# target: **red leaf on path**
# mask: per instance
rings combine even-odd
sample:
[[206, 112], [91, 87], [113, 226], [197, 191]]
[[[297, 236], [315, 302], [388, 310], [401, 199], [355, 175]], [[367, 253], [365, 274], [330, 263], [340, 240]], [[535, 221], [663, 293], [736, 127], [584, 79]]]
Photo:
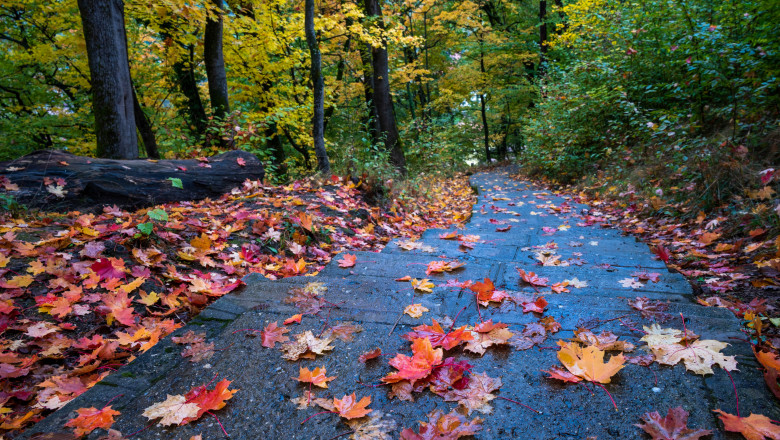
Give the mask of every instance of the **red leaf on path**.
[[266, 326], [261, 333], [262, 342], [262, 346], [269, 348], [274, 348], [276, 342], [283, 343], [289, 341], [288, 337], [283, 334], [289, 332], [289, 329], [282, 327], [278, 327], [276, 320]]
[[775, 440], [780, 440], [780, 425], [773, 424], [771, 419], [759, 414], [752, 414], [747, 417], [740, 417], [726, 413], [718, 409], [712, 411], [718, 413], [719, 417], [724, 424], [724, 430], [732, 432], [739, 432], [748, 440], [763, 440], [767, 438]]
[[501, 227], [496, 228], [496, 232], [508, 232], [512, 227], [511, 225], [507, 225], [509, 226]]
[[524, 313], [532, 312], [543, 313], [545, 308], [547, 307], [548, 303], [543, 297], [540, 297], [533, 302], [527, 302], [521, 303], [522, 308]]
[[359, 359], [360, 362], [363, 363], [367, 362], [369, 360], [374, 359], [380, 356], [381, 356], [382, 352], [381, 348], [377, 348], [373, 350], [365, 353], [360, 356]]
[[356, 263], [356, 255], [352, 254], [343, 254], [345, 255], [341, 259], [337, 261], [339, 266], [339, 267], [346, 268], [354, 267]]
[[293, 323], [301, 323], [302, 315], [303, 314], [296, 314], [286, 319], [283, 323], [285, 325], [289, 325]]
[[525, 272], [523, 269], [517, 268], [516, 269], [522, 280], [532, 286], [541, 287], [546, 287], [549, 280], [548, 278], [539, 277], [533, 272]]
[[226, 405], [226, 401], [232, 398], [238, 390], [228, 390], [231, 381], [224, 379], [217, 383], [213, 390], [208, 390], [205, 385], [198, 386], [189, 391], [185, 396], [187, 403], [195, 403], [199, 408], [197, 416], [183, 419], [180, 425], [183, 425], [199, 418], [208, 411], [213, 411], [221, 409]]
[[670, 260], [671, 256], [671, 255], [667, 249], [663, 246], [659, 245], [652, 248], [651, 249], [654, 254], [663, 261], [668, 264]]
[[558, 366], [553, 366], [548, 370], [542, 370], [542, 371], [551, 375], [547, 378], [560, 380], [566, 382], [577, 383], [581, 381], [581, 378], [571, 373], [567, 370]]
[[411, 276], [408, 275], [403, 277], [395, 279], [395, 281], [401, 282], [410, 281], [412, 280]]
[[430, 340], [431, 344], [435, 347], [440, 346], [447, 350], [454, 348], [462, 343], [474, 339], [465, 326], [445, 332], [436, 320], [432, 318], [432, 325], [423, 325], [412, 328], [414, 331], [406, 334], [401, 337], [412, 342], [419, 338], [426, 338]]
[[698, 429], [694, 430], [687, 427], [687, 421], [689, 413], [680, 407], [669, 409], [666, 417], [662, 418], [658, 412], [646, 413], [641, 417], [643, 423], [634, 425], [642, 429], [651, 436], [653, 440], [696, 440], [712, 434], [711, 430]]
[[418, 338], [413, 341], [412, 346], [413, 356], [411, 357], [399, 353], [388, 363], [399, 371], [387, 375], [382, 380], [387, 383], [394, 383], [403, 380], [409, 380], [413, 386], [416, 381], [426, 378], [432, 372], [434, 367], [442, 363], [442, 359], [443, 353], [441, 349], [434, 349], [429, 338]]
[[89, 434], [95, 429], [99, 428], [106, 429], [110, 427], [114, 422], [114, 416], [121, 413], [114, 410], [109, 405], [99, 410], [93, 407], [89, 408], [81, 408], [76, 410], [78, 416], [68, 421], [65, 426], [75, 428], [75, 434], [80, 437]]
[[100, 258], [93, 263], [90, 267], [94, 272], [100, 276], [101, 280], [111, 279], [109, 278], [123, 279], [126, 275], [123, 261], [116, 258]]
[[240, 157], [236, 159], [238, 165], [242, 167], [244, 167], [246, 164], [245, 160], [242, 158]]
[[404, 429], [400, 435], [400, 440], [455, 440], [461, 437], [467, 436], [471, 436], [482, 429], [482, 419], [478, 418], [470, 420], [458, 413], [453, 409], [450, 413], [446, 414], [439, 410], [435, 410], [428, 415], [429, 422], [420, 422], [419, 434], [408, 428]]

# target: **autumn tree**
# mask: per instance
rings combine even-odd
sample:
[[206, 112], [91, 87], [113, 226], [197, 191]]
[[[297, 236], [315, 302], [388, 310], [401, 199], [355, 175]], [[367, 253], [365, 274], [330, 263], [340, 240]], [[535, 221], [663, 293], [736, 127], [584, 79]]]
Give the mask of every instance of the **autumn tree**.
[[204, 56], [205, 68], [208, 80], [208, 88], [213, 114], [218, 118], [223, 119], [230, 111], [228, 92], [227, 78], [223, 53], [223, 9], [224, 5], [222, 0], [210, 0], [213, 4], [213, 8], [210, 12], [205, 26], [204, 39]]
[[325, 115], [324, 104], [324, 83], [321, 65], [322, 61], [318, 42], [316, 34], [314, 21], [315, 9], [314, 0], [305, 0], [305, 35], [310, 54], [310, 77], [312, 85], [313, 103], [312, 130], [313, 142], [318, 164], [318, 171], [325, 175], [330, 174], [330, 165], [324, 142], [324, 119]]
[[138, 154], [133, 93], [125, 41], [124, 12], [123, 0], [77, 0], [83, 26], [91, 79], [93, 113], [95, 118], [95, 131], [97, 142], [97, 156], [124, 159], [138, 158]]

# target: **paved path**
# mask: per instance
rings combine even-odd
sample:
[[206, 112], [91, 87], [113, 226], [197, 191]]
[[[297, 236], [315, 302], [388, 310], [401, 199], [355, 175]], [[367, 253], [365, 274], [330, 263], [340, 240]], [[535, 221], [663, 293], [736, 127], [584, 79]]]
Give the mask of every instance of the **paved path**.
[[[654, 259], [647, 246], [612, 229], [577, 225], [581, 220], [571, 215], [586, 207], [572, 204], [570, 213], [551, 215], [543, 205], [561, 206], [566, 200], [510, 179], [505, 171], [473, 175], [472, 180], [480, 195], [471, 221], [461, 233], [479, 235], [482, 242], [466, 253], [458, 249], [458, 243], [437, 238], [444, 231], [428, 230], [420, 242], [436, 248], [436, 252], [405, 251], [392, 242], [380, 253], [358, 253], [356, 267], [342, 270], [333, 261], [319, 276], [290, 278], [272, 282], [257, 276], [248, 276], [246, 289], [216, 301], [175, 336], [190, 330], [204, 331], [220, 350], [211, 359], [194, 364], [181, 357], [182, 346], [165, 340], [26, 433], [58, 431], [78, 407], [101, 407], [119, 393], [111, 405], [122, 413], [113, 427], [128, 435], [146, 427], [143, 409], [166, 398], [166, 394], [185, 394], [191, 387], [211, 381], [215, 374], [230, 379], [239, 391], [217, 415], [232, 439], [330, 439], [350, 430], [333, 414], [319, 415], [301, 425], [317, 409], [298, 410], [290, 400], [308, 388], [289, 378], [297, 376], [299, 366], [326, 366], [328, 374], [338, 376], [319, 396], [340, 396], [354, 392], [372, 397], [370, 408], [382, 411], [399, 425], [392, 438], [404, 427], [414, 427], [433, 409], [448, 411], [456, 406], [425, 390], [414, 403], [389, 400], [386, 387], [363, 387], [356, 382], [374, 384], [393, 369], [387, 363], [389, 356], [362, 365], [358, 355], [380, 346], [385, 354], [409, 353], [409, 343], [399, 337], [414, 326], [459, 314], [458, 325], [480, 322], [472, 294], [439, 286], [449, 279], [480, 280], [487, 277], [510, 292], [534, 293], [533, 288], [520, 287], [517, 267], [532, 271], [555, 282], [576, 277], [589, 285], [563, 294], [545, 294], [549, 305], [545, 314], [555, 317], [564, 328], [541, 345], [554, 348], [556, 338], [571, 338], [576, 327], [589, 324], [594, 331], [609, 330], [640, 346], [639, 335], [612, 318], [622, 317], [639, 325], [650, 325], [628, 306], [626, 298], [641, 296], [671, 301], [669, 312], [676, 317], [683, 313], [688, 328], [706, 338], [732, 343], [724, 353], [737, 356], [740, 371], [734, 373], [742, 416], [755, 412], [780, 420], [780, 411], [764, 384], [748, 345], [740, 339], [739, 323], [727, 310], [694, 305], [690, 286], [681, 275], [667, 271], [664, 264]], [[505, 400], [494, 399], [492, 415], [474, 414], [485, 418], [481, 439], [619, 439], [648, 438], [633, 426], [644, 412], [680, 406], [691, 412], [689, 426], [717, 430], [713, 438], [741, 438], [720, 432], [721, 425], [710, 409], [736, 413], [736, 402], [731, 382], [723, 369], [703, 378], [681, 367], [627, 365], [607, 386], [618, 406], [617, 412], [602, 389], [548, 380], [540, 370], [559, 364], [554, 349], [489, 348], [482, 358], [456, 349], [447, 353], [474, 365], [473, 372], [484, 372], [503, 381], [498, 395], [527, 404], [542, 412], [538, 414]], [[350, 343], [335, 341], [335, 350], [313, 361], [286, 362], [278, 350], [266, 349], [239, 329], [258, 329], [299, 312], [293, 305], [282, 302], [291, 288], [319, 280], [329, 287], [325, 299], [341, 305], [317, 316], [305, 316], [301, 325], [290, 326], [292, 335], [309, 329], [319, 334], [326, 314], [330, 322], [355, 321], [366, 329]], [[201, 433], [206, 440], [224, 437], [214, 418], [205, 416], [199, 421], [175, 428], [150, 427], [132, 438], [187, 439]], [[437, 285], [432, 294], [414, 294], [407, 283], [393, 281], [405, 275], [422, 278], [428, 261], [457, 259], [466, 263], [464, 269], [451, 274], [430, 276]], [[482, 317], [508, 323], [513, 331], [539, 319], [539, 315], [490, 306], [481, 310]], [[552, 241], [558, 244], [557, 255], [575, 265], [543, 267], [535, 264], [535, 247]], [[661, 273], [660, 281], [634, 291], [618, 283], [639, 269]], [[419, 320], [399, 313], [410, 303], [421, 303], [431, 310]], [[665, 325], [681, 329], [681, 318], [676, 318]], [[496, 232], [497, 228], [512, 225], [510, 232]]]

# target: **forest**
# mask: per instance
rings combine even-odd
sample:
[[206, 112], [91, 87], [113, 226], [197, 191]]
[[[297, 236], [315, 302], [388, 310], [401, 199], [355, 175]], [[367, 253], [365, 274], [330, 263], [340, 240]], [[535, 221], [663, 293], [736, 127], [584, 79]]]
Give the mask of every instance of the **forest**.
[[[300, 432], [327, 439], [468, 438], [484, 428], [492, 436], [544, 426], [549, 438], [705, 438], [715, 431], [740, 432], [747, 440], [780, 439], [780, 3], [777, 0], [4, 0], [0, 2], [0, 438], [228, 438], [253, 410], [300, 421]], [[288, 438], [299, 423], [277, 425], [271, 433], [259, 422], [246, 438]], [[252, 357], [270, 376], [249, 381], [241, 363]], [[137, 381], [107, 396], [96, 384]], [[455, 403], [450, 414], [426, 406], [433, 398]], [[224, 304], [240, 296], [245, 303], [230, 320]], [[708, 377], [691, 388], [682, 374]]]

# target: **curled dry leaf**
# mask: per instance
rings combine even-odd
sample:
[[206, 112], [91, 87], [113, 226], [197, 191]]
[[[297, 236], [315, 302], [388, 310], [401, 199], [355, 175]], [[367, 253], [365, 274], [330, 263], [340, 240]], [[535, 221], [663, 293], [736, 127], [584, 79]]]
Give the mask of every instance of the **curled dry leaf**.
[[778, 379], [780, 379], [780, 359], [776, 354], [763, 351], [756, 351], [756, 347], [753, 347], [754, 354], [761, 365], [765, 368], [764, 377], [767, 385], [776, 397], [780, 398], [780, 386], [778, 383]]
[[580, 328], [580, 329], [574, 331], [576, 340], [586, 345], [594, 346], [601, 350], [606, 351], [615, 350], [617, 351], [630, 352], [634, 350], [635, 346], [629, 342], [625, 341], [618, 341], [618, 336], [609, 331], [602, 331], [600, 334], [596, 335], [589, 330]]
[[75, 436], [84, 436], [99, 428], [106, 429], [110, 427], [114, 422], [114, 416], [119, 415], [120, 412], [113, 410], [110, 405], [101, 409], [93, 408], [81, 408], [76, 410], [77, 416], [66, 423], [65, 426], [74, 428]]
[[675, 408], [670, 408], [666, 416], [662, 418], [658, 412], [651, 412], [645, 413], [642, 417], [642, 423], [634, 425], [643, 430], [652, 437], [653, 440], [697, 440], [702, 437], [711, 435], [713, 431], [702, 429], [690, 429], [686, 426], [689, 413], [681, 407]]
[[411, 282], [412, 286], [415, 291], [426, 293], [431, 293], [433, 288], [435, 287], [434, 283], [427, 279], [412, 279]]
[[289, 325], [295, 323], [301, 323], [302, 318], [302, 314], [296, 314], [286, 319], [283, 322], [284, 325]]
[[366, 361], [377, 358], [381, 356], [382, 352], [381, 348], [375, 348], [375, 349], [365, 353], [360, 356], [358, 360], [362, 363], [368, 362]]
[[483, 373], [479, 374], [472, 374], [469, 378], [468, 385], [461, 389], [453, 389], [441, 394], [445, 401], [456, 401], [461, 405], [468, 415], [473, 411], [477, 411], [487, 414], [493, 412], [489, 402], [495, 399], [495, 395], [491, 394], [502, 386], [502, 382], [500, 378], [492, 378]]
[[478, 417], [470, 420], [453, 410], [450, 413], [446, 414], [439, 410], [435, 410], [428, 415], [428, 422], [419, 422], [420, 427], [417, 434], [412, 429], [406, 428], [401, 432], [400, 436], [401, 440], [455, 440], [461, 437], [472, 436], [482, 429], [482, 424], [483, 420]]
[[326, 351], [331, 351], [334, 347], [329, 344], [333, 342], [333, 337], [327, 336], [320, 338], [315, 337], [312, 332], [307, 330], [306, 332], [296, 335], [295, 340], [282, 344], [281, 349], [283, 353], [282, 358], [293, 361], [303, 358], [307, 358], [311, 359], [315, 358], [317, 354], [322, 355]]

